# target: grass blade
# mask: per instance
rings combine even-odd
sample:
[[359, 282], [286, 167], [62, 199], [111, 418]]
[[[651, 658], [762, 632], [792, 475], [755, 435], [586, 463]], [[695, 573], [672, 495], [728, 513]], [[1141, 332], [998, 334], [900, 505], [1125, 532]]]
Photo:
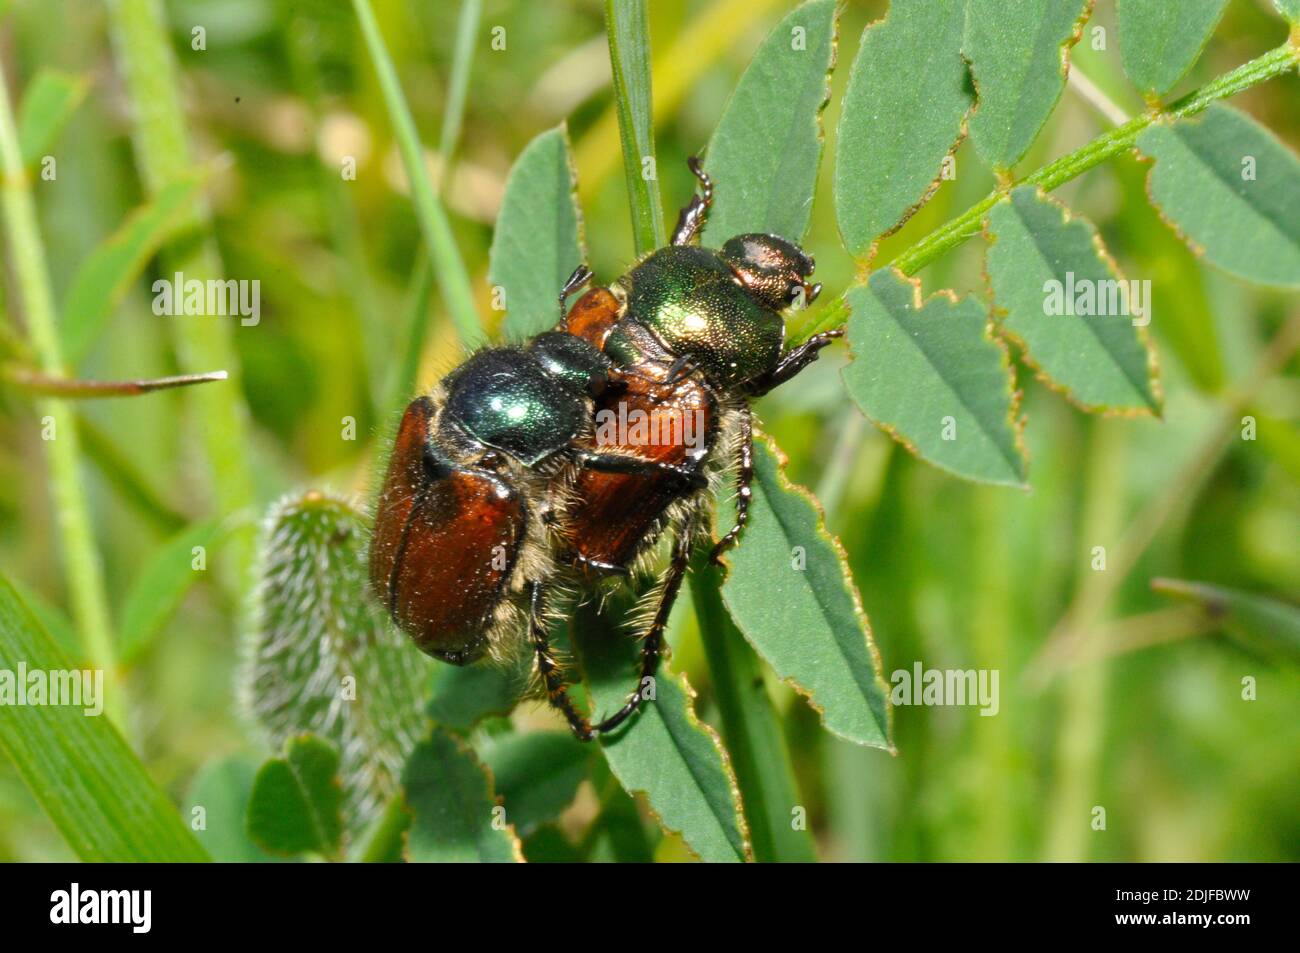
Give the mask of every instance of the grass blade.
[[632, 217], [634, 244], [637, 255], [642, 255], [666, 244], [666, 232], [656, 172], [651, 87], [650, 49], [645, 0], [606, 0], [606, 29], [608, 37], [622, 152]]

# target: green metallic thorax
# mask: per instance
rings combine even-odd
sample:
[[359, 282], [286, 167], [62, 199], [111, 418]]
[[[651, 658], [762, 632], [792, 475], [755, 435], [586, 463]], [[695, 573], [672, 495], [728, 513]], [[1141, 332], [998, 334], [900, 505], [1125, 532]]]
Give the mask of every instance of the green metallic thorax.
[[[761, 307], [739, 283], [732, 269], [713, 250], [692, 246], [669, 246], [655, 251], [619, 280], [627, 296], [627, 315], [651, 331], [673, 355], [689, 357], [704, 374], [718, 384], [737, 384], [751, 379], [777, 366], [784, 339], [784, 321], [780, 314]], [[625, 345], [617, 328], [605, 347], [612, 356]]]

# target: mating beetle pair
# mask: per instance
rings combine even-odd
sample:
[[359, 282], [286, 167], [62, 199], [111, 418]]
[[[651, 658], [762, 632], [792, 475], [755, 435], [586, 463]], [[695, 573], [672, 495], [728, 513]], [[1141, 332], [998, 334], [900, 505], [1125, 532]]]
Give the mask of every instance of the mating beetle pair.
[[[752, 473], [752, 425], [749, 402], [806, 368], [840, 331], [824, 332], [786, 351], [782, 310], [801, 298], [812, 302], [821, 287], [807, 283], [815, 262], [793, 243], [774, 235], [750, 234], [732, 238], [716, 251], [692, 245], [712, 201], [712, 185], [695, 158], [691, 161], [702, 189], [681, 212], [670, 245], [651, 253], [611, 286], [590, 289], [565, 316], [566, 300], [592, 277], [586, 266], [578, 266], [559, 294], [561, 325], [521, 346], [480, 350], [408, 407], [399, 428], [379, 504], [370, 552], [370, 584], [397, 623], [428, 655], [465, 665], [487, 654], [500, 660], [530, 644], [549, 699], [583, 741], [618, 727], [640, 704], [644, 680], [654, 675], [662, 649], [663, 631], [696, 543], [708, 536], [708, 503], [723, 471], [735, 468], [738, 488], [736, 525], [714, 546], [714, 558], [736, 541], [747, 519]], [[643, 641], [638, 685], [618, 712], [594, 725], [571, 703], [547, 633], [558, 588], [588, 588], [601, 577], [627, 574], [648, 560], [664, 533], [671, 533], [672, 562], [651, 594], [655, 610]], [[652, 442], [621, 433], [616, 440], [597, 440], [594, 422], [601, 412], [638, 411], [652, 419], [689, 415], [703, 425], [695, 441]]]

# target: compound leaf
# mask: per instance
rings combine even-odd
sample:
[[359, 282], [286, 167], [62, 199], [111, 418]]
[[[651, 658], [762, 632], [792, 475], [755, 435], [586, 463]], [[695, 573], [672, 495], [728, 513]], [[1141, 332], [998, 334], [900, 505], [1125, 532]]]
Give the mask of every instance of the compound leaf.
[[566, 128], [563, 124], [534, 137], [511, 168], [489, 255], [489, 282], [503, 291], [506, 315], [502, 334], [512, 340], [522, 340], [554, 326], [559, 320], [557, 296], [573, 269], [585, 261], [579, 212], [574, 195], [575, 184]]
[[[744, 861], [751, 855], [736, 784], [725, 750], [715, 732], [697, 718], [692, 705], [695, 694], [683, 676], [674, 674], [664, 660], [654, 682], [654, 701], [646, 700], [623, 728], [599, 740], [609, 768], [629, 794], [643, 793], [664, 830], [679, 833], [692, 851], [704, 861]], [[637, 668], [637, 642], [586, 606], [575, 620], [576, 646], [594, 711], [604, 714], [617, 710], [625, 702]]]
[[1119, 44], [1124, 68], [1130, 79], [1146, 98], [1159, 98], [1169, 91], [1191, 68], [1208, 42], [1223, 13], [1227, 0], [1118, 0], [1117, 11]]
[[963, 53], [970, 66], [979, 102], [969, 121], [971, 138], [983, 159], [995, 168], [1008, 169], [1023, 156], [1055, 107], [1065, 85], [1069, 48], [1077, 41], [1092, 0], [967, 0]]
[[779, 452], [767, 438], [755, 443], [755, 472], [749, 522], [739, 546], [728, 555], [730, 570], [722, 589], [723, 601], [741, 633], [778, 676], [792, 684], [820, 714], [825, 727], [836, 735], [862, 745], [891, 748], [887, 694], [880, 673], [880, 661], [841, 546], [826, 530], [820, 507], [807, 491], [788, 482]]
[[786, 16], [770, 34], [751, 61], [732, 96], [708, 147], [706, 169], [719, 186], [704, 234], [716, 246], [736, 235], [751, 232], [773, 233], [798, 242], [804, 237], [809, 223], [823, 140], [820, 115], [829, 98], [829, 77], [835, 58], [836, 0], [810, 0]]
[[402, 781], [405, 791], [405, 799], [412, 816], [407, 841], [407, 859], [414, 862], [522, 862], [521, 846], [494, 793], [492, 777], [467, 745], [450, 733], [434, 727], [430, 735], [416, 746], [405, 768]]
[[338, 856], [343, 834], [343, 790], [338, 777], [339, 753], [333, 744], [312, 734], [301, 734], [287, 740], [284, 757], [269, 759], [258, 771], [248, 803], [247, 826], [250, 837], [263, 849], [272, 853], [287, 855], [311, 852], [330, 857]]
[[963, 131], [963, 120], [973, 100], [961, 51], [964, 20], [961, 0], [894, 0], [885, 19], [867, 27], [849, 77], [838, 128], [834, 188], [836, 216], [844, 245], [856, 256], [869, 251], [878, 238], [900, 226], [926, 200], [937, 184], [944, 158], [956, 148]]
[[1154, 161], [1147, 180], [1150, 198], [1177, 233], [1209, 262], [1239, 277], [1265, 284], [1300, 288], [1300, 160], [1267, 129], [1233, 108], [1215, 103], [1202, 116], [1149, 126], [1137, 139], [1138, 149]]
[[854, 359], [842, 373], [848, 392], [866, 415], [920, 457], [961, 477], [979, 481], [1019, 486], [1024, 484], [1026, 467], [1018, 431], [1014, 385], [1006, 353], [989, 335], [987, 309], [975, 299], [937, 295], [922, 303], [919, 283], [891, 269], [877, 272], [866, 284], [849, 290], [847, 297], [851, 310], [847, 335]]
[[1088, 410], [1160, 412], [1160, 397], [1154, 374], [1154, 360], [1140, 326], [1150, 321], [1150, 301], [1140, 304], [1105, 252], [1095, 228], [1084, 219], [1075, 217], [1037, 190], [1028, 186], [1015, 189], [989, 212], [986, 228], [991, 243], [987, 253], [987, 271], [1002, 329], [1020, 341], [1028, 353], [1028, 359], [1071, 398]]

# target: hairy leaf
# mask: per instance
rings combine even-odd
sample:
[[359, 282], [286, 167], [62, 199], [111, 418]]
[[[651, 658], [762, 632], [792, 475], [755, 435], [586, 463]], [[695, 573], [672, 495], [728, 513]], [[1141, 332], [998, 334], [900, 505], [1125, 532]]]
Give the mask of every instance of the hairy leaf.
[[331, 741], [339, 750], [345, 795], [345, 818], [349, 834], [359, 833], [380, 805], [396, 792], [402, 766], [423, 729], [423, 697], [428, 661], [377, 612], [369, 592], [365, 562], [366, 523], [346, 501], [315, 492], [280, 502], [269, 515], [264, 535], [257, 624], [247, 654], [246, 690], [255, 715], [276, 748], [300, 732], [311, 732]]
[[507, 820], [525, 837], [541, 824], [555, 818], [571, 804], [582, 781], [586, 778], [594, 750], [591, 746], [580, 742], [570, 732], [536, 731], [494, 737], [484, 752], [484, 759], [496, 782], [496, 789], [504, 802]]
[[1206, 583], [1169, 579], [1152, 580], [1152, 589], [1199, 605], [1232, 639], [1247, 649], [1277, 660], [1300, 663], [1300, 606], [1268, 597]]
[[983, 159], [995, 168], [1007, 169], [1022, 158], [1054, 108], [1065, 86], [1068, 52], [1090, 10], [1092, 0], [967, 0], [963, 54], [970, 64], [979, 102], [970, 119], [970, 136]]
[[891, 269], [875, 273], [867, 284], [849, 290], [847, 297], [851, 311], [848, 327], [849, 344], [855, 359], [842, 373], [848, 392], [866, 415], [921, 458], [966, 479], [1017, 486], [1024, 485], [1026, 467], [1018, 431], [1014, 382], [1006, 353], [989, 335], [987, 308], [973, 297], [935, 296], [922, 303], [919, 283]]
[[47, 152], [86, 94], [89, 85], [84, 78], [45, 68], [40, 70], [25, 91], [19, 108], [18, 133], [21, 158], [26, 167], [38, 162]]
[[195, 568], [195, 548], [211, 549], [220, 529], [217, 521], [205, 521], [190, 526], [164, 543], [143, 565], [127, 594], [122, 609], [119, 630], [120, 656], [122, 663], [129, 664], [146, 649], [178, 606], [191, 587], [202, 576], [202, 570]]
[[248, 802], [247, 827], [249, 835], [263, 849], [274, 854], [289, 855], [311, 852], [332, 858], [339, 853], [343, 832], [342, 811], [343, 791], [338, 777], [339, 755], [335, 745], [312, 734], [302, 734], [288, 739], [284, 757], [270, 759], [258, 770]]
[[564, 282], [577, 266], [585, 262], [570, 151], [565, 127], [561, 125], [534, 138], [514, 163], [509, 176], [490, 251], [489, 281], [495, 288], [504, 289], [506, 317], [502, 331], [508, 339], [519, 341], [555, 326], [559, 319], [557, 299]]
[[880, 675], [880, 661], [841, 546], [825, 529], [823, 514], [810, 494], [786, 480], [778, 450], [766, 439], [755, 443], [755, 475], [749, 523], [739, 546], [727, 556], [731, 567], [722, 590], [724, 602], [741, 633], [778, 676], [790, 682], [820, 714], [825, 728], [839, 736], [862, 745], [891, 748], [887, 692]]
[[718, 187], [705, 232], [705, 239], [717, 247], [733, 236], [750, 232], [773, 233], [797, 242], [806, 236], [823, 144], [820, 115], [829, 98], [829, 76], [835, 56], [836, 0], [809, 0], [785, 17], [767, 38], [746, 69], [708, 146], [706, 168]]
[[973, 101], [961, 49], [964, 20], [960, 0], [894, 0], [885, 19], [867, 27], [851, 71], [838, 127], [834, 194], [837, 220], [845, 246], [856, 256], [868, 251], [879, 237], [895, 229], [922, 205], [938, 182], [943, 159], [955, 148], [963, 132], [963, 118]]
[[987, 253], [987, 269], [1002, 327], [1022, 343], [1031, 362], [1070, 397], [1088, 410], [1160, 411], [1160, 397], [1154, 374], [1154, 358], [1137, 323], [1150, 321], [1151, 302], [1131, 297], [1128, 285], [1105, 253], [1094, 227], [1084, 219], [1075, 217], [1037, 190], [1029, 186], [1018, 188], [991, 209], [986, 225], [991, 244]]
[[148, 261], [185, 221], [205, 179], [202, 174], [192, 174], [176, 181], [161, 190], [155, 198], [133, 211], [116, 231], [101, 242], [80, 265], [70, 287], [63, 307], [62, 337], [65, 353], [72, 364], [78, 363], [96, 341], [110, 312], [140, 275]]
[[1206, 261], [1245, 279], [1266, 284], [1300, 288], [1300, 160], [1265, 127], [1227, 105], [1215, 104], [1198, 117], [1149, 126], [1137, 139], [1138, 150], [1155, 161], [1148, 178], [1148, 194], [1167, 221]]
[[[610, 769], [629, 794], [644, 793], [651, 809], [666, 830], [679, 833], [692, 851], [705, 861], [743, 861], [750, 853], [734, 774], [715, 731], [700, 722], [693, 709], [694, 693], [683, 676], [674, 674], [664, 660], [654, 683], [655, 700], [646, 700], [625, 726], [599, 741]], [[578, 655], [595, 712], [604, 717], [621, 707], [634, 685], [639, 645], [636, 640], [587, 607], [581, 608], [574, 625]], [[622, 618], [619, 611], [607, 615]]]
[[520, 844], [493, 791], [492, 778], [468, 746], [454, 736], [435, 727], [430, 736], [417, 745], [406, 765], [402, 780], [407, 804], [412, 816], [407, 843], [407, 858], [413, 862], [515, 862], [523, 860]]
[[1223, 13], [1227, 0], [1117, 0], [1118, 35], [1123, 66], [1130, 79], [1147, 98], [1159, 98], [1169, 91], [1191, 68], [1208, 42]]
[[[105, 714], [87, 715], [104, 700], [81, 695], [82, 705], [17, 704], [19, 672], [72, 673], [73, 667], [16, 594], [6, 578], [0, 575], [0, 674], [0, 700], [0, 746], [39, 804], [79, 858], [88, 862], [192, 862], [210, 859], [165, 795], [159, 789]], [[72, 680], [60, 677], [61, 683], [73, 690]], [[83, 676], [75, 684], [85, 689]]]

